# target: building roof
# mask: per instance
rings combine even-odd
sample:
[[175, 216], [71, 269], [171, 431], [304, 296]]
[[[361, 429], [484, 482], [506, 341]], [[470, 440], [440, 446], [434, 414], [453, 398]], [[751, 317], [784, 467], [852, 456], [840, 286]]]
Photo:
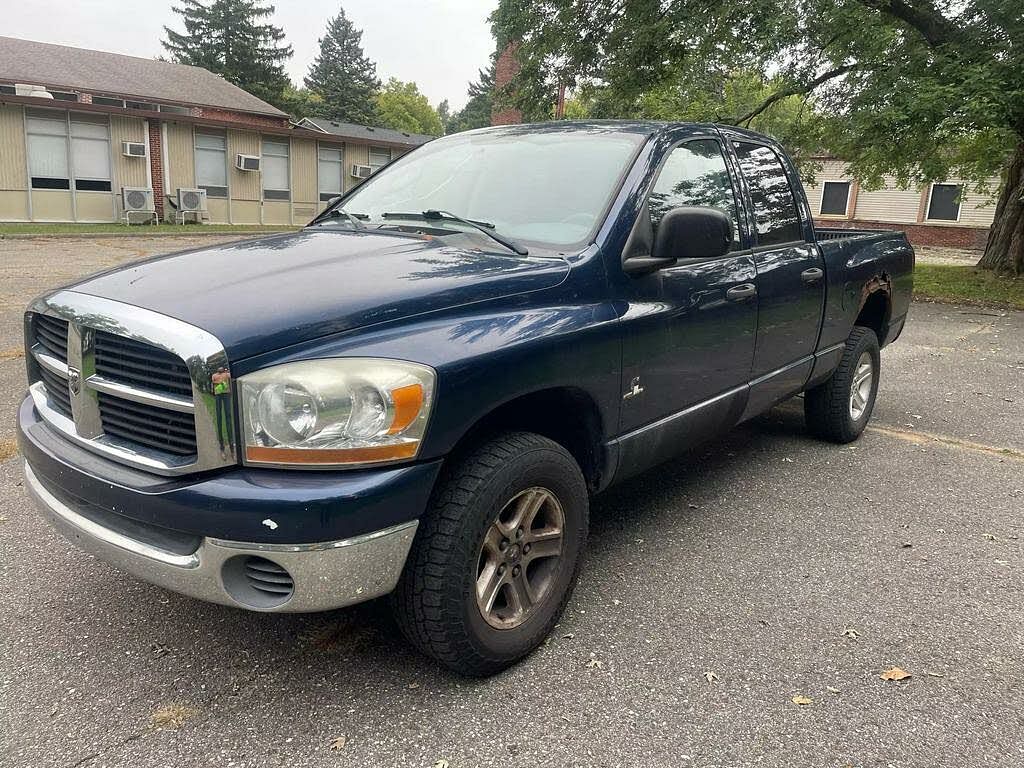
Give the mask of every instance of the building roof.
[[376, 141], [383, 143], [410, 146], [419, 146], [437, 138], [429, 135], [411, 133], [385, 128], [367, 126], [330, 120], [325, 118], [313, 117], [302, 118], [299, 124], [323, 132], [372, 144]]
[[284, 117], [285, 113], [207, 70], [197, 67], [131, 56], [0, 36], [0, 80], [100, 94], [109, 94], [148, 101], [169, 102], [186, 105], [215, 107], [226, 110]]

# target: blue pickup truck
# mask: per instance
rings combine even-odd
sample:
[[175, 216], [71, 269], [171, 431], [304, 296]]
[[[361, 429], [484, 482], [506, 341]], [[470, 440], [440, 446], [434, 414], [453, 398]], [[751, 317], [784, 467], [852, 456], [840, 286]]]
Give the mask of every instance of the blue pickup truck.
[[337, 201], [299, 232], [157, 257], [99, 274], [36, 299], [25, 313], [29, 390], [18, 417], [27, 488], [51, 523], [89, 553], [141, 578], [192, 597], [257, 611], [322, 611], [389, 594], [403, 632], [416, 647], [463, 675], [490, 675], [530, 653], [553, 628], [571, 595], [586, 539], [591, 496], [802, 392], [809, 432], [833, 443], [856, 440], [871, 416], [879, 380], [879, 348], [898, 338], [911, 298], [914, 253], [902, 233], [816, 232], [800, 181], [786, 153], [770, 138], [726, 126], [614, 121], [499, 127], [441, 138], [401, 158]]

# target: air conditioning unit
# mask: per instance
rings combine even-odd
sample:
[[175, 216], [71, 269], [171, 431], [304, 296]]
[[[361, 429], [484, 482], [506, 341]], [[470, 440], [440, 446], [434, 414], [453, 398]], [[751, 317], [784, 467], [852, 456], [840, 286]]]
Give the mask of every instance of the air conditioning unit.
[[20, 83], [22, 84], [15, 84], [15, 92], [17, 96], [25, 96], [29, 97], [53, 99], [53, 96], [44, 86]]
[[122, 155], [129, 157], [146, 157], [147, 153], [145, 143], [141, 142], [136, 142], [124, 141], [122, 144]]
[[137, 211], [150, 213], [155, 211], [154, 194], [152, 189], [147, 188], [122, 187], [122, 194], [123, 207], [126, 212], [131, 211]]
[[373, 171], [372, 167], [368, 165], [363, 165], [353, 164], [351, 168], [351, 176], [360, 179], [367, 179], [372, 175]]
[[237, 169], [243, 171], [259, 171], [260, 169], [261, 158], [258, 156], [254, 156], [241, 154], [237, 154], [235, 164]]
[[177, 207], [179, 213], [188, 212], [201, 212], [206, 211], [207, 207], [206, 200], [206, 190], [195, 188], [179, 188], [177, 192]]

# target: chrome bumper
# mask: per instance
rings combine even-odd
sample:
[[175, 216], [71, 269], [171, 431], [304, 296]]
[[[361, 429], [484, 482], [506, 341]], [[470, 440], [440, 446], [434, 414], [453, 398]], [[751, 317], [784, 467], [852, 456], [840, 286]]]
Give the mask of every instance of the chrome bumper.
[[[252, 610], [282, 612], [309, 612], [329, 610], [368, 600], [389, 593], [396, 586], [418, 525], [416, 520], [346, 540], [309, 544], [287, 545], [236, 542], [204, 537], [196, 550], [189, 554], [172, 553], [104, 527], [70, 507], [47, 490], [26, 462], [25, 466], [26, 487], [39, 508], [54, 527], [82, 549], [120, 569], [156, 585], [199, 599]], [[268, 561], [286, 572], [292, 583], [291, 593], [272, 595], [254, 588], [245, 573], [251, 573], [250, 564]], [[272, 571], [273, 578], [282, 579], [278, 571]]]

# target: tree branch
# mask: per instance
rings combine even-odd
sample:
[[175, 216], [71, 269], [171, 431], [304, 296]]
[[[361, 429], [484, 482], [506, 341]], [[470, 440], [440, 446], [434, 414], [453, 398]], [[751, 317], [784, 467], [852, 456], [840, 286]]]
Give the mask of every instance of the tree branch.
[[737, 126], [747, 124], [754, 118], [779, 101], [790, 96], [808, 94], [821, 84], [847, 73], [857, 68], [856, 63], [837, 67], [822, 74], [805, 84], [788, 87], [774, 93], [752, 110], [737, 118], [722, 121], [723, 123]]
[[903, 0], [858, 0], [862, 5], [870, 9], [879, 11], [904, 22], [924, 37], [930, 47], [934, 48], [953, 41], [957, 35], [957, 28], [929, 3], [912, 4]]

